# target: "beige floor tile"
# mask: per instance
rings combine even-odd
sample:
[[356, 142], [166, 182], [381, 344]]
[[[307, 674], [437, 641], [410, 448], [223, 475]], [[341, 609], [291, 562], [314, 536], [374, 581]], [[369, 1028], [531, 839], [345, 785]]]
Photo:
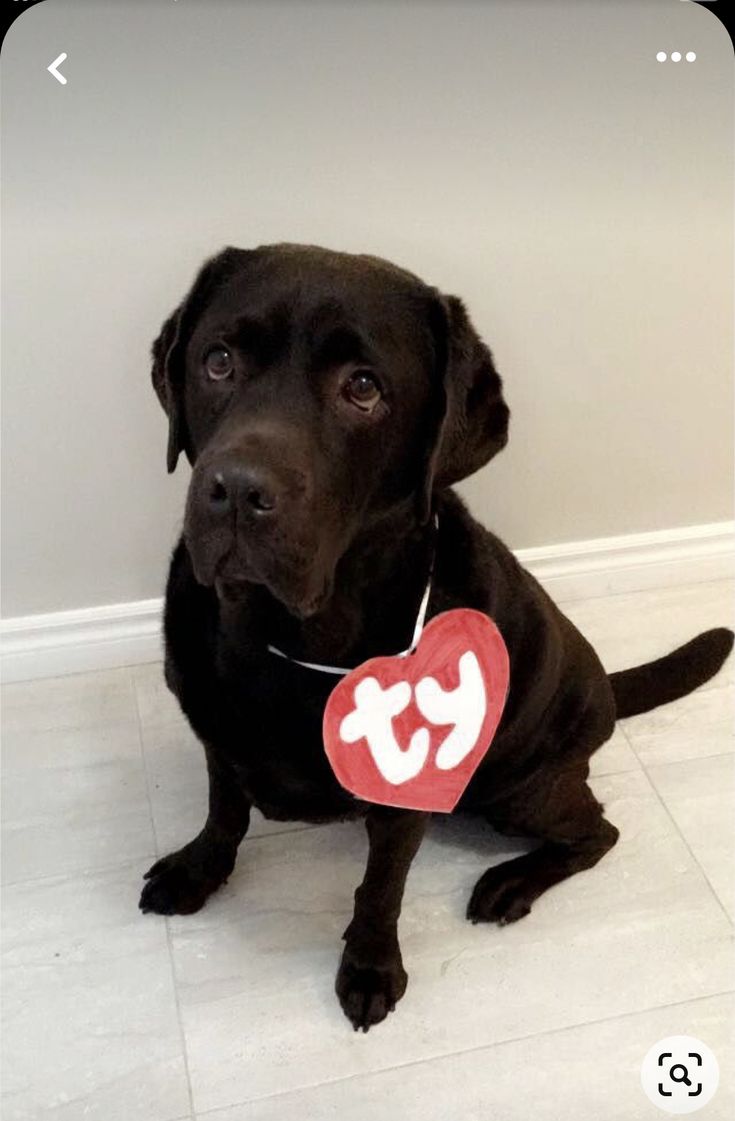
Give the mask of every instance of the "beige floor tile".
[[2, 785], [2, 870], [5, 884], [40, 877], [88, 871], [121, 864], [154, 851], [152, 824], [140, 752], [136, 758], [82, 767], [40, 769], [36, 774], [25, 770], [4, 774]]
[[674, 702], [620, 722], [620, 726], [642, 764], [648, 766], [727, 753], [735, 751], [735, 686], [727, 685], [717, 688], [703, 688]]
[[[198, 1116], [203, 1121], [384, 1121], [394, 1118], [409, 1121], [534, 1121], [651, 1121], [658, 1113], [640, 1089], [640, 1064], [650, 1045], [673, 1034], [687, 1034], [703, 1039], [720, 1059], [721, 1079], [718, 1091], [701, 1115], [709, 1121], [727, 1121], [735, 1110], [735, 1084], [727, 1057], [731, 1049], [735, 1012], [732, 995], [712, 997], [452, 1055], [375, 1073], [366, 1072], [304, 1091], [284, 1094]], [[363, 1038], [355, 1038], [355, 1048], [363, 1046]]]
[[15, 885], [4, 891], [3, 926], [3, 1120], [18, 1121], [170, 1121], [189, 1115], [189, 1097], [165, 927], [145, 922], [137, 909], [138, 873], [134, 864], [115, 871]]
[[131, 672], [128, 668], [108, 671], [9, 684], [2, 686], [2, 734], [19, 731], [42, 731], [95, 726], [127, 724], [137, 726], [137, 717]]
[[[723, 580], [714, 582], [673, 587], [564, 603], [561, 608], [591, 642], [609, 672], [624, 669], [661, 656], [708, 628], [725, 625], [735, 630], [735, 580]], [[731, 656], [714, 679], [703, 688], [709, 688], [735, 682], [735, 657]]]
[[640, 764], [622, 728], [617, 725], [612, 736], [592, 757], [590, 761], [590, 772], [592, 776], [599, 776], [633, 770], [640, 768]]
[[733, 810], [733, 797], [735, 793], [735, 759], [731, 754], [651, 767], [649, 773], [651, 779], [706, 875], [731, 917], [735, 922], [735, 814]]

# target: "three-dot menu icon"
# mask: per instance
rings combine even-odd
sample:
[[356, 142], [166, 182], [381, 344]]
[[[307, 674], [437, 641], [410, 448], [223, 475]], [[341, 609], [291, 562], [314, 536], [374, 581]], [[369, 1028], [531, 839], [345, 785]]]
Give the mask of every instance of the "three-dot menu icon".
[[688, 63], [696, 60], [697, 56], [694, 51], [689, 51], [683, 56], [680, 51], [674, 51], [669, 55], [664, 51], [659, 51], [656, 55], [657, 62], [665, 62], [669, 57], [672, 62], [679, 62], [684, 57]]

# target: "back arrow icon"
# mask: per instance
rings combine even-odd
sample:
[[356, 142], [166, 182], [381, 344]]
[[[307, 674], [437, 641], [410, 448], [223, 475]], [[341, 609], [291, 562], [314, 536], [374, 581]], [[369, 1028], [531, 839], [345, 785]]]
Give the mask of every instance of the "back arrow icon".
[[67, 78], [57, 69], [67, 58], [67, 53], [61, 53], [46, 69], [63, 85], [67, 84]]

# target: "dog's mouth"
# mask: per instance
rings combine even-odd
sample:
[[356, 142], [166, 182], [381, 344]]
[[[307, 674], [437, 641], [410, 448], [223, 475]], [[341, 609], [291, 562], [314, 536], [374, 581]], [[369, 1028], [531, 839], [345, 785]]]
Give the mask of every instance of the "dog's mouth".
[[280, 587], [273, 582], [265, 579], [248, 578], [244, 576], [232, 577], [217, 577], [213, 583], [220, 599], [227, 602], [236, 602], [246, 596], [254, 584], [265, 586], [271, 593], [292, 615], [301, 620], [305, 620], [319, 613], [328, 601], [330, 593], [328, 588], [316, 593], [301, 594]]
[[219, 597], [224, 601], [235, 602], [247, 595], [254, 585], [264, 586], [292, 615], [300, 619], [310, 618], [323, 609], [331, 594], [333, 582], [332, 577], [317, 569], [316, 565], [290, 564], [242, 554], [233, 549], [216, 566], [211, 581]]

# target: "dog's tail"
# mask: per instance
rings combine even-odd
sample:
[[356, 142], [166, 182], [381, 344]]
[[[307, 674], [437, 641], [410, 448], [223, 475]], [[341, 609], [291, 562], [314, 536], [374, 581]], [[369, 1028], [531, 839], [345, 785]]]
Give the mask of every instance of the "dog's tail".
[[609, 675], [616, 704], [618, 718], [633, 716], [688, 694], [716, 674], [732, 649], [735, 636], [731, 630], [723, 627], [706, 631], [664, 657], [645, 664]]

